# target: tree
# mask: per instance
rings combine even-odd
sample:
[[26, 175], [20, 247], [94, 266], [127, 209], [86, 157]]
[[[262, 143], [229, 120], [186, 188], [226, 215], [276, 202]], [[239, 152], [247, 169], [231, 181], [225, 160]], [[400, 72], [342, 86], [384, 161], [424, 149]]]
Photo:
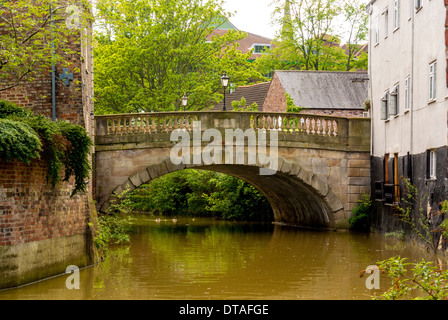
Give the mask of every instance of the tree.
[[348, 39], [346, 45], [347, 50], [346, 51], [347, 56], [346, 71], [350, 71], [354, 67], [358, 69], [367, 69], [367, 54], [361, 51], [363, 47], [361, 43], [367, 41], [368, 29], [368, 16], [366, 12], [366, 5], [359, 0], [355, 0], [344, 3], [342, 8], [344, 20], [348, 27]]
[[[63, 4], [56, 0], [34, 0], [31, 5], [29, 1], [21, 0], [9, 1], [0, 1], [0, 92], [8, 90], [18, 86], [25, 81], [32, 81], [43, 74], [51, 72], [52, 64], [68, 65], [70, 63], [67, 57], [74, 53], [67, 45], [79, 31], [89, 16], [88, 2], [84, 0], [78, 1], [76, 6], [71, 5], [72, 0], [68, 0]], [[76, 28], [70, 28], [69, 20], [74, 16], [74, 10], [80, 25]]]
[[[365, 11], [365, 6], [358, 1], [354, 3], [342, 2], [338, 0], [273, 0], [276, 5], [273, 15], [274, 23], [279, 26], [280, 31], [275, 40], [275, 47], [257, 61], [257, 68], [264, 73], [274, 70], [340, 70], [349, 71], [354, 68], [363, 69], [367, 68], [367, 55], [361, 53], [361, 46], [358, 42], [365, 41], [367, 34], [367, 15]], [[346, 50], [341, 47], [341, 39], [343, 34], [347, 39]], [[344, 21], [342, 27], [337, 26], [340, 19]]]
[[243, 32], [232, 30], [221, 36], [209, 37], [217, 24], [227, 15], [220, 4], [209, 0], [139, 0], [135, 1], [119, 0], [99, 0], [97, 6], [101, 30], [97, 36], [97, 44], [95, 50], [96, 74], [96, 108], [99, 113], [167, 111], [179, 110], [181, 98], [185, 92], [189, 95], [188, 109], [193, 110], [200, 110], [220, 100], [222, 96], [220, 77], [225, 70], [230, 77], [233, 84], [237, 86], [263, 78], [249, 62], [250, 53], [244, 55], [238, 49], [235, 41], [246, 36]]

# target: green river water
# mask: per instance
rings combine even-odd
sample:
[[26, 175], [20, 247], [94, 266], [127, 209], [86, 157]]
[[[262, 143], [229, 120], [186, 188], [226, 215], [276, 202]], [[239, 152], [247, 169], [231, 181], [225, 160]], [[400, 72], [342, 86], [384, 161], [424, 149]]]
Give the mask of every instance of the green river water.
[[367, 290], [365, 277], [360, 277], [361, 271], [381, 260], [399, 255], [416, 262], [426, 256], [424, 251], [404, 242], [374, 234], [369, 235], [337, 232], [319, 232], [278, 225], [226, 222], [209, 219], [179, 218], [175, 224], [170, 218], [157, 222], [152, 217], [139, 217], [136, 222], [136, 230], [132, 236], [130, 245], [113, 246], [104, 262], [80, 270], [80, 289], [66, 289], [66, 274], [14, 289], [0, 291], [0, 299], [69, 299], [92, 300], [126, 299], [165, 300], [218, 300], [299, 300], [303, 299], [336, 300], [353, 300], [368, 299], [375, 293], [379, 294], [388, 288], [391, 280], [381, 274], [381, 290]]

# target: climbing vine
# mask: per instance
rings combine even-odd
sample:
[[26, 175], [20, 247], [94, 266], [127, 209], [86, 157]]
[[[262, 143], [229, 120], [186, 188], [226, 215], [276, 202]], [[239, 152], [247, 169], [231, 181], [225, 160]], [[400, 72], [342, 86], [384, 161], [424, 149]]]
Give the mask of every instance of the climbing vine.
[[[35, 117], [30, 111], [9, 102], [0, 101], [0, 159], [8, 161], [17, 160], [28, 163], [33, 159], [42, 158], [48, 165], [47, 180], [54, 188], [59, 181], [68, 181], [73, 175], [75, 179], [75, 184], [72, 196], [79, 192], [84, 192], [86, 188], [86, 180], [90, 171], [89, 154], [92, 142], [84, 128], [78, 125], [63, 121], [54, 122], [40, 115]], [[61, 176], [62, 168], [66, 172]]]

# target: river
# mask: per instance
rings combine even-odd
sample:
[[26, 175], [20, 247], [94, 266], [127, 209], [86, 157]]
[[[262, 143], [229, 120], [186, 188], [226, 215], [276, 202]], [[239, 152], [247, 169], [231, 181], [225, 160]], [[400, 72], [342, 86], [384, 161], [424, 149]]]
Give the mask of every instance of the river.
[[65, 299], [92, 300], [126, 299], [165, 300], [216, 300], [299, 300], [303, 299], [336, 300], [358, 300], [369, 299], [374, 294], [379, 294], [390, 286], [390, 279], [381, 273], [379, 290], [367, 290], [365, 277], [360, 277], [360, 272], [378, 261], [398, 255], [409, 258], [414, 263], [426, 255], [422, 250], [402, 241], [373, 234], [368, 235], [344, 232], [321, 232], [268, 224], [223, 222], [210, 219], [179, 218], [176, 223], [169, 219], [163, 219], [159, 222], [149, 217], [139, 217], [136, 221], [136, 229], [131, 238], [131, 245], [113, 245], [104, 262], [80, 270], [80, 289], [67, 290], [66, 285], [67, 275], [58, 276], [18, 288], [0, 291], [0, 299]]

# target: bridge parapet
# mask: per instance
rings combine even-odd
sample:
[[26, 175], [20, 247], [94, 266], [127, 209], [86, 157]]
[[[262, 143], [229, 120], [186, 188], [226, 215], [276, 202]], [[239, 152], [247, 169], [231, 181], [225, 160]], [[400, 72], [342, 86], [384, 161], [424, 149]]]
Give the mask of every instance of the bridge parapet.
[[169, 134], [176, 129], [193, 131], [193, 125], [195, 121], [200, 122], [202, 131], [209, 129], [216, 129], [223, 132], [227, 129], [239, 129], [244, 130], [251, 129], [258, 130], [277, 131], [280, 145], [293, 144], [289, 147], [298, 147], [297, 143], [301, 144], [306, 143], [309, 148], [322, 148], [352, 151], [369, 151], [370, 145], [370, 119], [362, 118], [347, 118], [328, 116], [284, 113], [246, 112], [197, 112], [170, 112], [108, 115], [95, 117], [96, 131], [95, 137], [97, 146], [107, 144], [141, 142], [170, 142]]
[[99, 116], [96, 117], [96, 136], [111, 135], [119, 135], [139, 133], [146, 133], [150, 134], [154, 133], [169, 132], [173, 130], [180, 129], [192, 130], [194, 121], [200, 121], [203, 129], [218, 128], [222, 127], [246, 129], [256, 129], [275, 130], [287, 133], [330, 136], [338, 136], [339, 132], [339, 127], [344, 127], [347, 119], [343, 118], [314, 115], [306, 115], [282, 113], [234, 112], [163, 112], [159, 113], [150, 113], [126, 114]]

